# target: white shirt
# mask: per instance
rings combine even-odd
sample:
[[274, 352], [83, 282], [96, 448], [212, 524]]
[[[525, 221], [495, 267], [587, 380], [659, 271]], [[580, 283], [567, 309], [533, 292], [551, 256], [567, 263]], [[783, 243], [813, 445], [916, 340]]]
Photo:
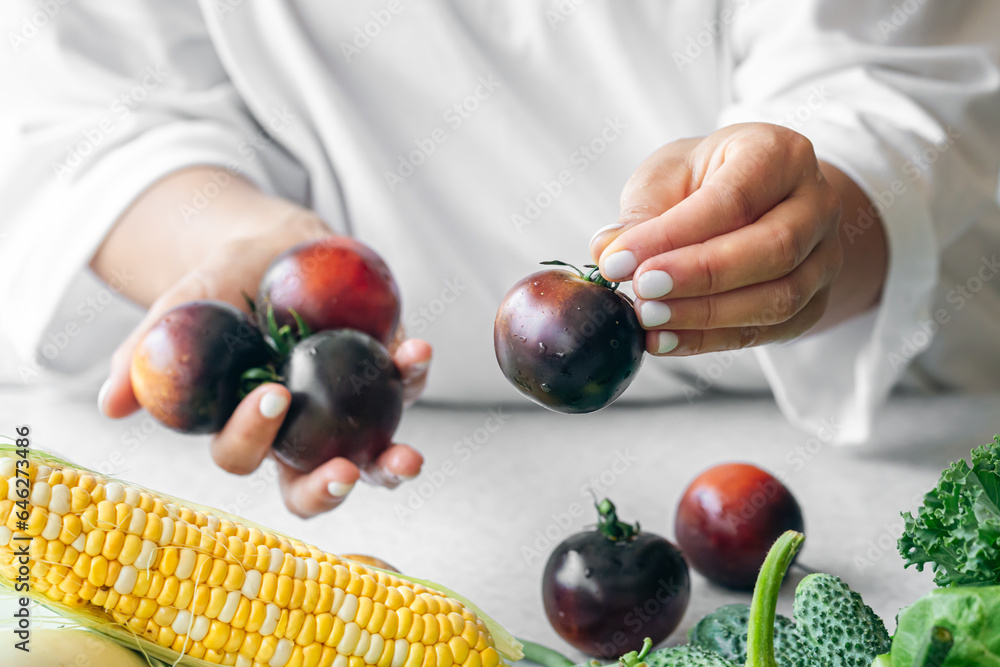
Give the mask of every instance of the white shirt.
[[865, 440], [875, 411], [912, 362], [924, 385], [971, 389], [1000, 388], [1000, 280], [996, 280], [1000, 230], [996, 194], [1000, 141], [999, 2], [764, 0], [704, 1], [512, 0], [329, 2], [318, 0], [215, 0], [167, 2], [4, 2], [0, 121], [0, 284], [6, 307], [0, 326], [0, 377], [9, 382], [39, 382], [104, 372], [109, 354], [140, 314], [87, 273], [86, 262], [116, 219], [140, 192], [171, 171], [197, 164], [217, 165], [217, 183], [194, 193], [182, 212], [190, 225], [235, 172], [246, 175], [264, 190], [311, 206], [339, 233], [352, 234], [384, 255], [400, 283], [407, 332], [435, 344], [428, 399], [488, 403], [520, 400], [497, 369], [492, 347], [493, 314], [505, 290], [547, 258], [586, 263], [592, 231], [617, 219], [620, 188], [644, 157], [662, 144], [740, 121], [786, 124], [812, 139], [818, 156], [849, 174], [878, 204], [890, 240], [890, 269], [880, 308], [828, 332], [750, 353], [664, 360], [650, 358], [625, 398], [695, 397], [712, 388], [751, 389], [769, 384], [787, 417], [842, 443]]

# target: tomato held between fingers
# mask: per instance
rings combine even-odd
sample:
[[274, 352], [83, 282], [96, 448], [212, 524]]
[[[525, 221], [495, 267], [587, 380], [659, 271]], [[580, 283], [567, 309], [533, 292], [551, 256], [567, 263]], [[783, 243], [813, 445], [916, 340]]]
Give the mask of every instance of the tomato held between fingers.
[[281, 380], [292, 394], [291, 404], [273, 445], [276, 456], [286, 464], [302, 472], [308, 472], [336, 457], [345, 457], [361, 467], [370, 464], [388, 447], [403, 412], [403, 386], [401, 374], [385, 347], [372, 337], [355, 330], [341, 329], [317, 333], [296, 344], [281, 370]]
[[[619, 397], [636, 376], [643, 360], [645, 335], [628, 297], [616, 291], [616, 285], [603, 280], [594, 268], [588, 276], [572, 267], [576, 273], [560, 269], [545, 270], [528, 276], [513, 286], [504, 298], [496, 315], [494, 333], [495, 353], [502, 372], [519, 391], [544, 407], [564, 413], [589, 413], [605, 407]], [[558, 261], [543, 263], [564, 265]]]
[[614, 505], [606, 499], [598, 503], [599, 521], [597, 529], [573, 535], [558, 545], [548, 559], [543, 575], [542, 590], [544, 607], [550, 623], [561, 637], [578, 649], [590, 655], [611, 658], [641, 647], [646, 636], [658, 643], [667, 638], [681, 621], [690, 597], [690, 581], [688, 567], [681, 552], [665, 538], [638, 530], [640, 526], [626, 524], [618, 520]]
[[296, 313], [312, 332], [347, 328], [361, 331], [375, 338], [384, 345], [388, 345], [395, 335], [400, 319], [400, 299], [398, 287], [384, 260], [369, 247], [351, 238], [332, 236], [300, 244], [279, 255], [269, 266], [259, 286], [256, 308], [261, 328], [267, 330], [266, 314], [271, 306], [278, 326], [297, 326], [291, 311]]
[[240, 310], [229, 304], [216, 301], [195, 301], [180, 305], [168, 311], [140, 340], [133, 353], [130, 375], [133, 391], [139, 404], [164, 425], [184, 433], [211, 433], [219, 431], [233, 413], [241, 398], [241, 377], [248, 369], [268, 363], [270, 356], [269, 349], [260, 333]]

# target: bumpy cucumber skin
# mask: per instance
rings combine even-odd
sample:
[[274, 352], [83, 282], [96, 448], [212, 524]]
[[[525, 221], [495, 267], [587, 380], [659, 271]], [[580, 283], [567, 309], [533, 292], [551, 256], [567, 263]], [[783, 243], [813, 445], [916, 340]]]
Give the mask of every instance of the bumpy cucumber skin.
[[[705, 617], [694, 626], [689, 634], [690, 645], [721, 655], [734, 663], [743, 664], [747, 661], [747, 640], [750, 606], [743, 604], [732, 604], [721, 607], [715, 612]], [[824, 663], [814, 650], [796, 631], [794, 623], [788, 618], [778, 615], [775, 620], [775, 635], [774, 639], [775, 661], [779, 667], [815, 667]]]
[[793, 606], [797, 632], [812, 646], [816, 648], [825, 664], [841, 667], [870, 667], [877, 656], [888, 653], [891, 647], [891, 639], [881, 619], [848, 585], [836, 576], [827, 574], [812, 574], [803, 579], [797, 587]]
[[690, 646], [661, 649], [650, 653], [643, 661], [650, 667], [737, 667], [735, 663], [715, 653]]
[[[803, 579], [796, 590], [794, 605], [795, 622], [777, 615], [775, 625], [775, 659], [779, 667], [870, 667], [877, 656], [890, 652], [891, 640], [882, 621], [847, 584], [834, 575], [814, 574]], [[720, 655], [737, 664], [743, 664], [747, 658], [747, 633], [750, 607], [743, 604], [726, 605], [702, 619], [691, 631], [689, 637], [691, 645]]]

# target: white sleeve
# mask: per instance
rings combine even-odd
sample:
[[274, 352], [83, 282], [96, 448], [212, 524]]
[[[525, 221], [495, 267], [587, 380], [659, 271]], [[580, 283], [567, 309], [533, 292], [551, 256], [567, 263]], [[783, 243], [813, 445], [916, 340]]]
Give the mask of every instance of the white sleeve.
[[[0, 33], [5, 43], [0, 52], [0, 89], [5, 91], [0, 114], [0, 196], [5, 214], [0, 218], [0, 291], [12, 316], [0, 319], [0, 366], [35, 357], [38, 343], [68, 286], [76, 280], [109, 229], [137, 195], [166, 174], [192, 165], [217, 165], [220, 188], [233, 173], [241, 173], [269, 193], [288, 188], [290, 159], [250, 114], [216, 56], [197, 3], [191, 0], [161, 2], [84, 0], [6, 1], [0, 9]], [[205, 193], [193, 192], [190, 206], [180, 212], [187, 223], [198, 224], [197, 213], [213, 195], [208, 186]]]
[[753, 121], [783, 124], [809, 137], [819, 157], [849, 174], [874, 203], [873, 210], [863, 212], [860, 226], [845, 230], [848, 244], [881, 216], [889, 239], [889, 271], [879, 308], [829, 331], [788, 344], [761, 348], [755, 351], [783, 412], [792, 422], [812, 431], [834, 432], [839, 443], [860, 443], [869, 437], [873, 416], [903, 372], [911, 355], [899, 354], [905, 343], [930, 344], [926, 332], [941, 250], [985, 215], [993, 215], [1000, 153], [1000, 70], [996, 35], [1000, 27], [1000, 3], [990, 0], [955, 3], [920, 0], [772, 0], [765, 2], [734, 0], [736, 10], [727, 45], [733, 58], [732, 101], [722, 112], [719, 125]]

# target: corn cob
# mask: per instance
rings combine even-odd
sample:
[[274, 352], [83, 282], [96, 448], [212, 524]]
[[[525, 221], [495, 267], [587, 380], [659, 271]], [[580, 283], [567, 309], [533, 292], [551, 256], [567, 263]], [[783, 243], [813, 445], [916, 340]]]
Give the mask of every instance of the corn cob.
[[154, 656], [172, 662], [265, 667], [499, 667], [501, 650], [511, 660], [520, 658], [520, 644], [467, 601], [439, 586], [350, 561], [213, 509], [198, 506], [108, 478], [33, 450], [30, 455], [28, 502], [20, 506], [13, 449], [0, 445], [0, 583], [14, 589], [20, 565], [16, 551], [28, 546], [31, 595], [48, 606], [118, 640], [128, 640]]

